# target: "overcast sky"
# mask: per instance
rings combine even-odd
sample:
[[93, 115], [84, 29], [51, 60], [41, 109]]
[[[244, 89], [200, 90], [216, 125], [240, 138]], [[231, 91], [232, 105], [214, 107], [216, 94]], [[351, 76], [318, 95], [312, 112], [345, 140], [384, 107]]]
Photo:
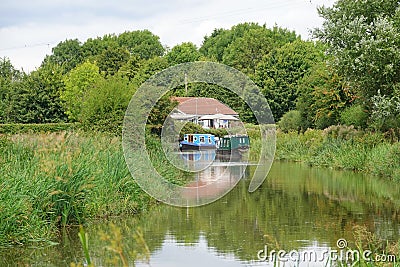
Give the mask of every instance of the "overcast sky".
[[161, 1], [141, 0], [0, 0], [0, 57], [8, 57], [15, 67], [30, 72], [40, 65], [46, 54], [51, 54], [51, 48], [55, 46], [61, 41], [78, 38], [82, 42], [89, 38], [94, 38], [111, 33], [117, 34], [127, 31], [147, 29], [159, 36], [162, 44], [171, 47], [177, 44], [190, 41], [201, 47], [204, 35], [210, 35], [215, 28], [228, 28], [242, 22], [257, 22], [271, 27], [275, 24], [295, 31], [305, 39], [309, 38], [309, 29], [319, 27], [323, 20], [317, 15], [316, 7], [322, 5], [331, 6], [335, 0], [217, 0], [213, 1], [199, 0], [186, 1], [182, 0]]

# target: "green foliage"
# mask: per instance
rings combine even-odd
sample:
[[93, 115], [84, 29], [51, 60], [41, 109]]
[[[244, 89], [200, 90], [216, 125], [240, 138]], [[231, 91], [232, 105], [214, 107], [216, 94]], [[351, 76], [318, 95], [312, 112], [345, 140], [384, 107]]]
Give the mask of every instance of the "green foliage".
[[254, 80], [261, 89], [268, 101], [273, 114], [277, 121], [288, 111], [296, 108], [296, 102], [298, 95], [298, 84], [301, 79], [310, 72], [312, 66], [323, 59], [323, 47], [312, 42], [297, 40], [272, 51], [264, 57], [257, 67]]
[[243, 36], [244, 33], [250, 29], [256, 29], [262, 27], [255, 23], [242, 23], [232, 27], [230, 30], [222, 29], [215, 29], [211, 35], [212, 36], [205, 36], [201, 47], [199, 50], [203, 55], [213, 60], [221, 62], [223, 58], [224, 52], [225, 50], [234, 39]]
[[10, 102], [12, 98], [15, 93], [15, 88], [20, 82], [23, 78], [23, 74], [19, 71], [14, 68], [9, 59], [4, 57], [0, 59], [0, 123], [11, 121], [13, 118], [11, 117], [13, 110], [13, 108]]
[[257, 65], [262, 59], [266, 55], [276, 48], [290, 42], [293, 42], [297, 37], [294, 32], [279, 28], [275, 26], [272, 30], [265, 27], [265, 26], [245, 31], [242, 37], [236, 37], [228, 46], [224, 51], [222, 62], [239, 70], [250, 76], [254, 74]]
[[127, 77], [130, 81], [134, 79], [136, 75], [139, 71], [142, 66], [144, 60], [140, 59], [139, 57], [135, 55], [131, 55], [126, 64], [122, 66], [119, 70], [119, 75], [120, 73], [121, 77]]
[[222, 128], [216, 129], [205, 129], [199, 125], [195, 123], [190, 122], [186, 122], [188, 123], [185, 123], [181, 130], [179, 134], [181, 139], [183, 139], [184, 134], [202, 133], [205, 134], [212, 134], [219, 137], [223, 137], [223, 136], [228, 134], [227, 130]]
[[353, 105], [343, 110], [340, 115], [340, 122], [345, 125], [349, 125], [347, 126], [353, 125], [354, 127], [363, 129], [366, 127], [368, 118], [368, 114], [363, 106], [359, 104], [355, 105]]
[[400, 26], [399, 21], [400, 13], [399, 2], [391, 0], [369, 0], [363, 1], [339, 0], [331, 7], [322, 7], [318, 9], [320, 16], [325, 19], [322, 28], [315, 31], [314, 35], [328, 45], [328, 53], [334, 57], [332, 63], [339, 74], [347, 78], [354, 87], [358, 89], [360, 96], [368, 100], [380, 90], [385, 95], [392, 96], [395, 87], [397, 87], [400, 81], [400, 69], [396, 67], [400, 61], [400, 54], [397, 48], [400, 46]]
[[279, 129], [280, 129], [284, 132], [294, 131], [298, 131], [301, 129], [302, 121], [301, 123], [302, 118], [300, 112], [296, 110], [291, 110], [284, 114], [281, 119], [278, 123]]
[[322, 129], [335, 124], [339, 123], [341, 112], [346, 108], [351, 105], [356, 98], [351, 87], [335, 72], [327, 66], [325, 62], [321, 62], [313, 66], [308, 74], [303, 77], [299, 82], [298, 89], [299, 96], [297, 102], [297, 108], [300, 112], [302, 117], [302, 129], [304, 130], [311, 127]]
[[[152, 205], [157, 203], [139, 188], [130, 175], [124, 159], [120, 138], [93, 132], [89, 135], [82, 132], [61, 132], [49, 134], [21, 134], [10, 137], [8, 141], [1, 141], [0, 174], [0, 182], [2, 186], [0, 192], [1, 207], [0, 218], [0, 246], [21, 245], [46, 245], [57, 238], [60, 227], [85, 223], [89, 219], [138, 213]], [[164, 153], [152, 153], [154, 149], [162, 149], [159, 142], [148, 140], [155, 143], [155, 147], [148, 147], [149, 153], [153, 155], [163, 155], [164, 158], [153, 157], [155, 166], [165, 174], [167, 179], [174, 181], [186, 179], [184, 172], [167, 168]]]
[[177, 101], [171, 101], [169, 93], [159, 99], [152, 109], [147, 119], [147, 124], [150, 128], [152, 133], [156, 134], [160, 136], [164, 122], [165, 121], [167, 117], [177, 105]]
[[159, 40], [159, 37], [155, 35], [148, 30], [136, 31], [130, 31], [132, 32], [127, 31], [121, 34], [117, 37], [117, 41], [120, 46], [127, 48], [131, 55], [135, 55], [142, 59], [149, 59], [155, 57], [164, 55], [164, 49], [162, 45]]
[[186, 42], [179, 45], [174, 46], [165, 56], [165, 57], [170, 65], [174, 65], [183, 63], [188, 62], [192, 62], [200, 60], [201, 54], [193, 43], [189, 42]]
[[79, 125], [74, 123], [50, 123], [42, 124], [44, 123], [34, 124], [18, 124], [14, 123], [12, 124], [0, 124], [0, 134], [6, 134], [29, 133], [48, 133], [73, 130], [79, 128]]
[[373, 96], [371, 100], [372, 102], [372, 109], [370, 118], [371, 120], [371, 125], [374, 129], [383, 131], [387, 131], [391, 128], [400, 128], [400, 119], [398, 115], [400, 111], [400, 96], [389, 97], [385, 95], [381, 95], [380, 91], [379, 89], [377, 95]]
[[84, 99], [81, 103], [80, 118], [82, 125], [85, 129], [94, 129], [119, 134], [122, 129], [122, 123], [125, 112], [129, 102], [134, 92], [134, 88], [129, 84], [127, 79], [123, 79], [114, 75], [108, 79], [99, 78], [91, 85], [90, 85], [84, 93], [83, 98]]
[[332, 168], [345, 169], [360, 171], [377, 175], [398, 181], [400, 178], [400, 173], [399, 146], [397, 142], [393, 144], [383, 138], [383, 134], [359, 131], [355, 130], [353, 126], [331, 126], [323, 131], [309, 129], [303, 134], [298, 134], [294, 132], [284, 133], [278, 131], [277, 142], [277, 149], [275, 159], [285, 159], [305, 162], [311, 165], [322, 166], [327, 166]]
[[107, 34], [109, 35], [105, 35], [102, 37], [97, 37], [96, 39], [92, 39], [92, 38], [87, 39], [85, 43], [83, 43], [81, 48], [83, 56], [86, 61], [93, 61], [104, 51], [109, 47], [114, 47], [118, 46], [117, 39], [116, 35], [111, 34]]
[[84, 96], [87, 90], [89, 90], [97, 80], [101, 79], [101, 75], [99, 73], [99, 68], [94, 64], [89, 62], [85, 62], [72, 70], [64, 77], [65, 89], [60, 91], [60, 97], [65, 108], [67, 114], [70, 121], [79, 121], [81, 120], [80, 116], [82, 107], [82, 103], [84, 100]]
[[81, 42], [77, 39], [71, 39], [60, 42], [57, 46], [52, 49], [52, 55], [46, 57], [42, 65], [50, 63], [58, 65], [63, 67], [65, 73], [73, 69], [79, 64], [83, 62], [83, 56], [81, 48]]
[[47, 64], [42, 66], [28, 75], [25, 75], [21, 81], [13, 84], [13, 90], [9, 95], [7, 115], [8, 119], [4, 122], [9, 123], [15, 122], [20, 123], [45, 123], [66, 121], [65, 115], [60, 103], [60, 92], [64, 87], [62, 72], [62, 68], [53, 64]]
[[140, 68], [137, 72], [132, 81], [133, 84], [137, 87], [138, 87], [153, 75], [160, 71], [161, 71], [169, 67], [169, 65], [167, 61], [164, 57], [155, 57], [141, 63], [141, 67]]
[[98, 56], [96, 64], [98, 65], [100, 71], [105, 77], [116, 74], [121, 67], [125, 64], [126, 64], [130, 56], [129, 51], [125, 48], [113, 46], [110, 46], [105, 50]]

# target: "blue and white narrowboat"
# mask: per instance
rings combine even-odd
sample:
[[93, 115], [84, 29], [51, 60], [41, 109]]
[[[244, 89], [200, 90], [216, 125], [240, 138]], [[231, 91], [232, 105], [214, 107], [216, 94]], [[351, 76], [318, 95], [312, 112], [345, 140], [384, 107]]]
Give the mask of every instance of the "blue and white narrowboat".
[[195, 150], [199, 150], [216, 149], [216, 145], [215, 136], [211, 134], [185, 134], [184, 136], [184, 140], [180, 142], [180, 150], [182, 151]]

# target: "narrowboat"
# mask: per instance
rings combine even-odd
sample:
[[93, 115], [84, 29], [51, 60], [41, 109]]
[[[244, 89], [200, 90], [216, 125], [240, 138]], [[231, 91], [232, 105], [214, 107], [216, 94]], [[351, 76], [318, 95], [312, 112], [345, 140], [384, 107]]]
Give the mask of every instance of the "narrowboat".
[[248, 151], [250, 146], [250, 141], [248, 136], [246, 135], [229, 135], [222, 137], [219, 142], [219, 145], [216, 152], [221, 155], [232, 154], [240, 154], [244, 153]]
[[184, 140], [180, 142], [180, 150], [182, 151], [199, 150], [216, 149], [216, 147], [215, 136], [211, 134], [185, 134], [184, 136]]

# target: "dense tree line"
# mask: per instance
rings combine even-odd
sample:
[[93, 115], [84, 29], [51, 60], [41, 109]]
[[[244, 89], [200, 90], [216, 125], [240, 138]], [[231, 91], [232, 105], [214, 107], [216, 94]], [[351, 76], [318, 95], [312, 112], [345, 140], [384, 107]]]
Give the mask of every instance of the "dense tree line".
[[[112, 34], [87, 40], [83, 43], [76, 39], [65, 40], [52, 49], [52, 54], [46, 57], [39, 68], [29, 74], [15, 69], [7, 58], [0, 59], [0, 123], [80, 122], [90, 128], [117, 129], [121, 122], [130, 98], [141, 84], [155, 73], [175, 64], [196, 61], [211, 61], [220, 62], [238, 69], [250, 77], [259, 87], [268, 100], [276, 121], [285, 129], [304, 130], [308, 128], [323, 128], [336, 124], [351, 124], [360, 128], [370, 128], [383, 131], [400, 128], [400, 120], [397, 115], [400, 110], [400, 8], [397, 0], [371, 0], [361, 1], [339, 0], [331, 7], [321, 7], [317, 10], [324, 21], [322, 27], [313, 31], [314, 41], [303, 41], [295, 32], [275, 26], [271, 28], [254, 23], [241, 23], [229, 29], [215, 29], [209, 36], [205, 36], [201, 48], [188, 41], [170, 48], [161, 45], [159, 37], [147, 30], [125, 32], [118, 35]], [[206, 96], [216, 98], [237, 110], [244, 121], [255, 122], [247, 105], [231, 92], [215, 85], [197, 84], [191, 83], [186, 90], [181, 85], [171, 93], [180, 96]], [[171, 103], [164, 100], [157, 109], [166, 113], [171, 110]], [[159, 120], [164, 116], [156, 116]]]

